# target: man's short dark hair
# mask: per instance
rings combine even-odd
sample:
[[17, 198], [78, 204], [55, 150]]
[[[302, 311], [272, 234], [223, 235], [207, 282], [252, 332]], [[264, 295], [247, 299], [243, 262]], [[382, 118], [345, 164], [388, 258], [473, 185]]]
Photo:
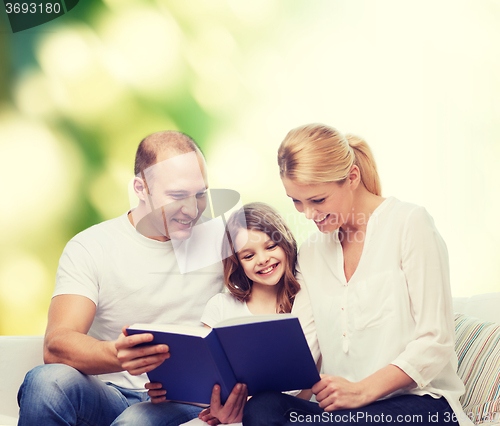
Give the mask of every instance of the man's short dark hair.
[[181, 154], [192, 152], [202, 153], [199, 147], [192, 138], [182, 132], [174, 131], [161, 131], [152, 134], [143, 139], [139, 145], [136, 153], [134, 169], [134, 173], [137, 177], [146, 169], [156, 163], [158, 154], [165, 151], [170, 151]]

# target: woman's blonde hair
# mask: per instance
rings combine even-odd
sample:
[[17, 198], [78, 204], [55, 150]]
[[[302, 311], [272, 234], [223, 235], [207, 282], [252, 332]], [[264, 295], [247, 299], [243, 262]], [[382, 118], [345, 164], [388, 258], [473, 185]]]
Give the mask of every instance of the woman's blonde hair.
[[223, 258], [224, 280], [226, 286], [234, 297], [241, 301], [247, 300], [251, 293], [253, 283], [246, 275], [235, 250], [233, 240], [241, 229], [253, 230], [263, 232], [275, 243], [283, 249], [286, 258], [285, 271], [277, 284], [278, 288], [277, 299], [278, 313], [290, 313], [296, 295], [300, 289], [300, 285], [295, 277], [297, 264], [297, 245], [293, 235], [280, 215], [270, 205], [255, 202], [247, 204], [232, 214], [226, 223], [226, 234], [228, 238], [224, 240], [222, 250]]
[[367, 143], [362, 139], [353, 135], [344, 135], [334, 128], [323, 124], [310, 124], [295, 128], [289, 132], [281, 144], [278, 151], [278, 162], [281, 178], [285, 177], [299, 184], [317, 184], [335, 182], [342, 184], [347, 178], [353, 164], [360, 169], [361, 181], [368, 191], [376, 195], [381, 195], [381, 187], [374, 157]]

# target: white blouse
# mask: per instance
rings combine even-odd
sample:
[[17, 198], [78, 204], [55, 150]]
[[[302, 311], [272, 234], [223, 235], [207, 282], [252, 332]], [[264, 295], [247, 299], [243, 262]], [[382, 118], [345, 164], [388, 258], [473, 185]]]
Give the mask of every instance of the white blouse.
[[449, 280], [448, 256], [445, 244], [434, 225], [433, 220], [424, 208], [397, 200], [392, 197], [383, 201], [368, 220], [363, 250], [357, 269], [348, 283], [345, 278], [343, 253], [338, 231], [330, 234], [313, 233], [302, 245], [299, 254], [299, 267], [303, 282], [309, 290], [325, 374], [340, 376], [354, 382], [360, 381], [389, 364], [395, 365], [413, 379], [417, 385], [410, 389], [402, 389], [389, 396], [405, 393], [446, 398], [462, 425], [471, 424], [463, 413], [458, 399], [465, 389], [456, 373], [457, 361], [454, 349], [454, 322]]

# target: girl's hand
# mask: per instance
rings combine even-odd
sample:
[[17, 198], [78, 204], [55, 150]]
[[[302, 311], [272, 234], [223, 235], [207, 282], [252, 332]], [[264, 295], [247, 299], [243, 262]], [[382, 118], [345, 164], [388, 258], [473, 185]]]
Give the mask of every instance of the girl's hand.
[[198, 416], [201, 420], [209, 424], [210, 425], [216, 425], [220, 424], [220, 423], [219, 419], [218, 419], [211, 414], [211, 410], [210, 407], [208, 407], [200, 412]]
[[366, 395], [366, 390], [361, 382], [351, 382], [341, 377], [325, 375], [321, 375], [321, 380], [312, 387], [312, 392], [316, 395], [316, 399], [319, 403], [319, 407], [327, 411], [356, 408], [366, 405], [370, 402]]
[[238, 423], [242, 421], [243, 413], [243, 409], [248, 397], [248, 391], [245, 384], [236, 384], [224, 405], [221, 404], [220, 394], [221, 390], [219, 385], [214, 386], [211, 399], [210, 413], [219, 423], [208, 423], [211, 424], [216, 424], [220, 423], [225, 424]]
[[158, 403], [162, 402], [166, 400], [166, 390], [162, 388], [162, 384], [160, 383], [153, 383], [149, 382], [145, 384], [145, 388], [148, 389], [148, 394], [151, 398], [151, 402], [155, 404]]

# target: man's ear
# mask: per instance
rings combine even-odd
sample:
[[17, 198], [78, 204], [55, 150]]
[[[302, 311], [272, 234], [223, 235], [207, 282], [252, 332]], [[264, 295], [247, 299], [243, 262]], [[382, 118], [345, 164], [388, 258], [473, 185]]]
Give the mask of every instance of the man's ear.
[[139, 178], [140, 177], [135, 177], [133, 183], [133, 189], [135, 193], [140, 200], [144, 202], [146, 202], [147, 198], [149, 194], [147, 186], [143, 179]]

